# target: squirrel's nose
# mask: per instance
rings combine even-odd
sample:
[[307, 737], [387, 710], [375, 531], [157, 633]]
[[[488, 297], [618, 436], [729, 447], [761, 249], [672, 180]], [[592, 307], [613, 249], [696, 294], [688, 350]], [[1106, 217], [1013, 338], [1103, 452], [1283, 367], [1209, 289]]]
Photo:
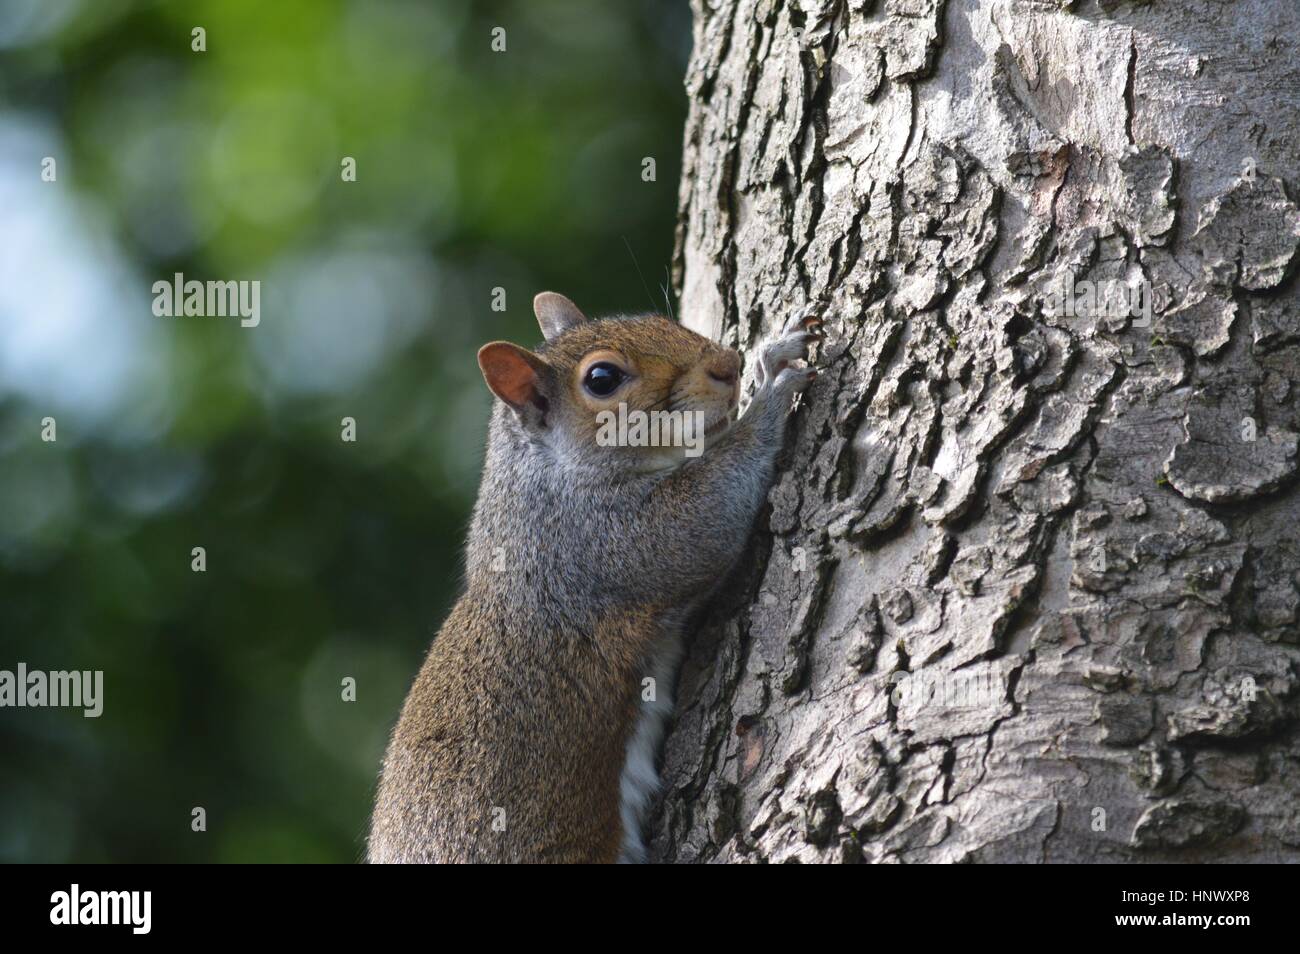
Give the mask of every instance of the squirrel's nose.
[[733, 385], [738, 378], [740, 365], [738, 352], [729, 350], [714, 358], [706, 367], [706, 372], [710, 378], [722, 384]]

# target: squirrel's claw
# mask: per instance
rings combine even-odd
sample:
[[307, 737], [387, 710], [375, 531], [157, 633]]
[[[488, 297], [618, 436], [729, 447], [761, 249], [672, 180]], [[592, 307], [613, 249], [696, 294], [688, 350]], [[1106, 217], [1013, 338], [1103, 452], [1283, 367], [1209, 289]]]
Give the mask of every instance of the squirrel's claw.
[[816, 376], [816, 371], [805, 367], [793, 367], [794, 362], [806, 360], [809, 345], [823, 339], [822, 327], [823, 320], [817, 307], [811, 305], [787, 319], [778, 335], [760, 346], [756, 380], [760, 387], [773, 386], [776, 390], [794, 392], [804, 390]]
[[818, 305], [809, 303], [803, 310], [797, 312], [790, 318], [786, 322], [782, 329], [782, 337], [791, 335], [801, 330], [807, 333], [820, 336], [821, 332], [812, 330], [821, 327], [824, 323], [821, 313], [821, 309]]
[[779, 393], [787, 393], [791, 395], [802, 392], [808, 388], [817, 377], [817, 371], [811, 368], [803, 367], [788, 367], [780, 372], [775, 381], [774, 388]]

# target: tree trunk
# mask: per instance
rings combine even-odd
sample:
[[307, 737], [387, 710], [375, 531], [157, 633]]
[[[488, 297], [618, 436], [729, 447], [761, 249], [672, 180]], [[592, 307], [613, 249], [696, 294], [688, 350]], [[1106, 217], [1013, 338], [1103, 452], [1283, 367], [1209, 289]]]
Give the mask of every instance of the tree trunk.
[[825, 369], [797, 412], [756, 559], [694, 642], [680, 681], [677, 722], [668, 742], [652, 855], [662, 861], [1300, 861], [1300, 751], [1296, 715], [1300, 505], [1291, 483], [1297, 467], [1300, 305], [1294, 266], [1300, 235], [1300, 66], [1291, 0], [847, 0], [697, 0], [675, 278], [687, 325], [745, 351], [805, 302], [824, 301], [828, 336], [815, 362]]

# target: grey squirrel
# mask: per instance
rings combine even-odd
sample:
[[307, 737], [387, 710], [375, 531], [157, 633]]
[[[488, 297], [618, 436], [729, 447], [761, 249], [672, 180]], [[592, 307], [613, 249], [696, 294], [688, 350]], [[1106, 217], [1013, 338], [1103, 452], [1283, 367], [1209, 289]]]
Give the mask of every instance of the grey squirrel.
[[[808, 386], [816, 374], [802, 362], [821, 322], [810, 311], [793, 318], [758, 352], [757, 391], [739, 419], [740, 355], [660, 316], [588, 320], [568, 298], [550, 292], [537, 295], [533, 306], [546, 342], [534, 352], [503, 341], [484, 345], [477, 360], [495, 401], [484, 470], [467, 544], [465, 590], [434, 640], [403, 706], [384, 759], [368, 844], [370, 862], [603, 862], [644, 860], [641, 817], [658, 783], [654, 760], [672, 704], [670, 687], [681, 655], [683, 625], [740, 558], [769, 489], [793, 396]], [[621, 446], [600, 440], [598, 418], [622, 405], [624, 411], [684, 410], [701, 414], [705, 449], [693, 458], [678, 447]]]

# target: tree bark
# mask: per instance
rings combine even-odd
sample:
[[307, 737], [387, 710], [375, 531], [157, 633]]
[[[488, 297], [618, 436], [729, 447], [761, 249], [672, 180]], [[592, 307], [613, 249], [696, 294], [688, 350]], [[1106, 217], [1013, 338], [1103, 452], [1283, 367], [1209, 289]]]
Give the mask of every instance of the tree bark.
[[[828, 336], [815, 363], [825, 369], [797, 412], [756, 559], [694, 642], [679, 683], [678, 717], [664, 753], [665, 793], [655, 820], [652, 856], [661, 861], [1300, 861], [1300, 747], [1296, 717], [1300, 503], [1296, 496], [1300, 315], [1295, 269], [1300, 233], [1300, 66], [1291, 0], [697, 0], [674, 281], [687, 325], [750, 353], [762, 336], [807, 302], [824, 302]], [[1086, 302], [1079, 289], [1121, 292], [1120, 281], [1149, 293], [1148, 300]]]

